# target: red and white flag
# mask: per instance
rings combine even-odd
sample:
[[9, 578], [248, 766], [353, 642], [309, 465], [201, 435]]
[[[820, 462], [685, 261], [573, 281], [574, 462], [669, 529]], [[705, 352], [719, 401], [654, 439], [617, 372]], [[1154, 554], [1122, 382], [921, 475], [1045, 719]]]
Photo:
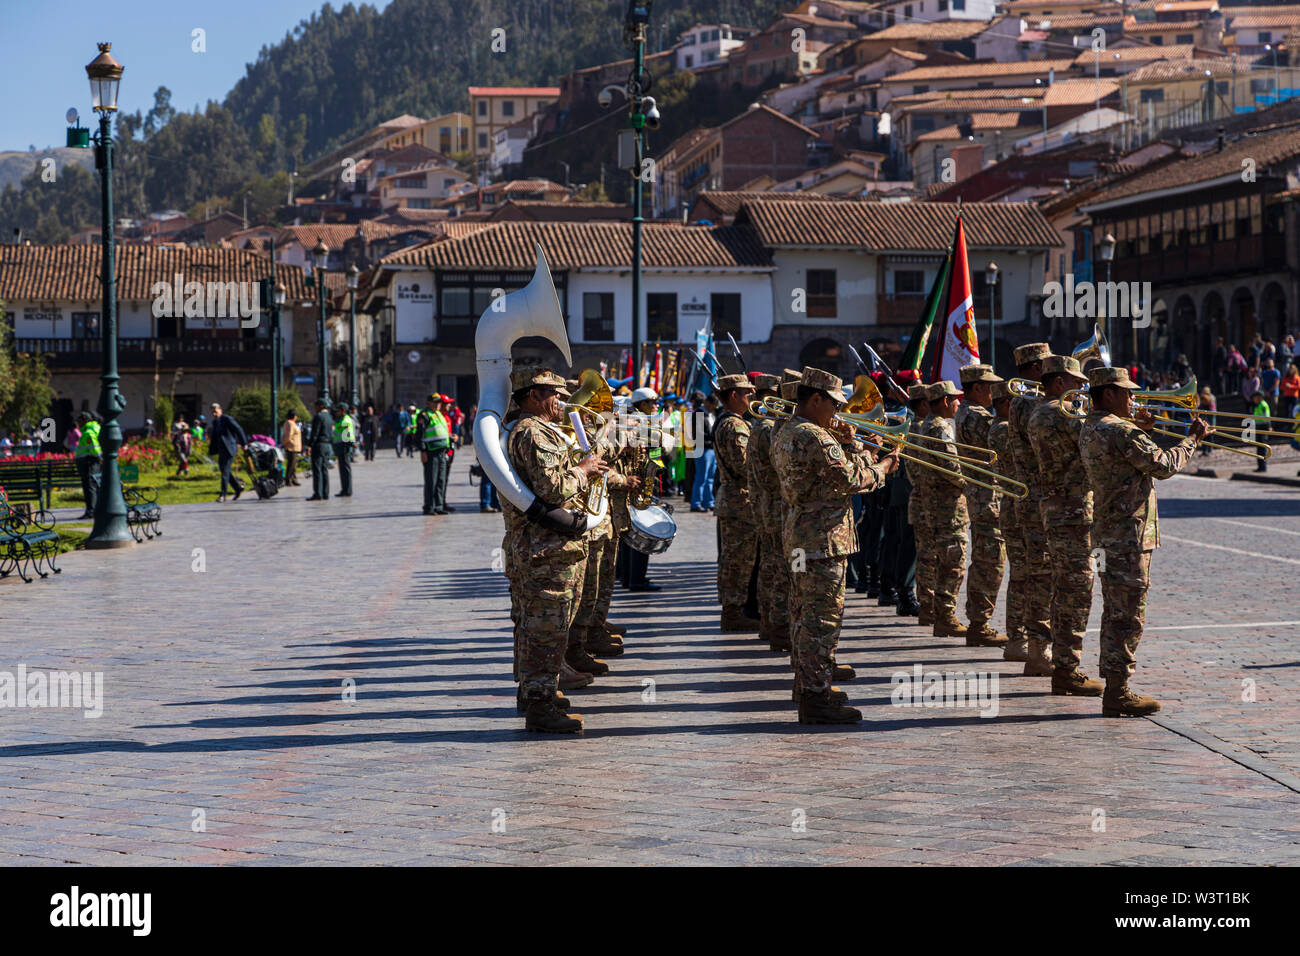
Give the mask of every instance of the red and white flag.
[[940, 330], [935, 356], [932, 381], [950, 380], [960, 388], [960, 367], [980, 362], [978, 339], [976, 331], [968, 256], [963, 224], [959, 214], [953, 243], [952, 266], [950, 270], [945, 320]]

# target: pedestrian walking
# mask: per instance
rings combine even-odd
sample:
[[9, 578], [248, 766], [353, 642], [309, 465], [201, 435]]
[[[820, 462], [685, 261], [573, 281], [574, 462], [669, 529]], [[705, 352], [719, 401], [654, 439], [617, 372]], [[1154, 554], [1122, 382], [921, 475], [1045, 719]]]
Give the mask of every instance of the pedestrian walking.
[[373, 405], [368, 404], [361, 420], [361, 432], [363, 447], [364, 461], [373, 461], [380, 427], [380, 423]]
[[182, 413], [172, 426], [171, 441], [178, 460], [178, 468], [175, 477], [181, 477], [187, 475], [189, 471], [189, 458], [192, 446], [192, 438], [189, 426]]
[[296, 470], [297, 461], [302, 451], [302, 430], [295, 411], [291, 410], [287, 413], [285, 423], [281, 433], [281, 446], [286, 458], [285, 471], [285, 481], [287, 485], [297, 486], [301, 484], [297, 477]]
[[220, 473], [220, 491], [216, 500], [223, 503], [226, 499], [228, 486], [234, 489], [233, 500], [238, 500], [245, 486], [244, 482], [237, 475], [232, 473], [232, 465], [240, 449], [247, 446], [248, 440], [241, 426], [233, 417], [226, 414], [218, 403], [213, 403], [210, 408], [213, 418], [212, 424], [209, 434], [210, 453], [217, 456]]

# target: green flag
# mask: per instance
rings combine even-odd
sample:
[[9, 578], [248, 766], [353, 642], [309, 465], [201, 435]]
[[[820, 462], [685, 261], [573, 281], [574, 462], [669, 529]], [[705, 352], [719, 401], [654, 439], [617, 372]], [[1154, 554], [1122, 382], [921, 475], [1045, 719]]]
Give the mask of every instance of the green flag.
[[917, 323], [900, 360], [899, 369], [909, 369], [918, 373], [933, 324], [945, 302], [945, 292], [951, 264], [951, 247], [935, 279], [927, 298], [923, 312]]

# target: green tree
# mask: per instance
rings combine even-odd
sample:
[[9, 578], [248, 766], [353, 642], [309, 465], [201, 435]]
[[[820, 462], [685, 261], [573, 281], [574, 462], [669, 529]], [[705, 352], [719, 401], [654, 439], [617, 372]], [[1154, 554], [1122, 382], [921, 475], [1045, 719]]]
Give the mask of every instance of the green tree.
[[43, 355], [12, 352], [13, 345], [12, 336], [3, 308], [0, 306], [0, 432], [18, 432], [28, 427], [37, 426], [48, 413], [57, 394], [51, 384], [51, 375]]
[[297, 411], [300, 421], [307, 418], [307, 408], [295, 388], [283, 387], [279, 394], [279, 412], [281, 420], [273, 430], [270, 418], [270, 385], [237, 388], [234, 392], [227, 410], [240, 424], [247, 434], [263, 434], [278, 438], [278, 428], [290, 410]]

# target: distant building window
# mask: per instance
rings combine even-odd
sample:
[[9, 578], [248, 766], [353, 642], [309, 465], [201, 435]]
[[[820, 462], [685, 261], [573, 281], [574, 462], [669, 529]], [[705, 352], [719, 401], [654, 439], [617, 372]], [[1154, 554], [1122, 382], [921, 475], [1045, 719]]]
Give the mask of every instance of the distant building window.
[[807, 273], [807, 316], [814, 318], [833, 318], [837, 317], [836, 270], [809, 269]]
[[1269, 92], [1273, 90], [1273, 82], [1272, 78], [1263, 78], [1259, 79], [1250, 79], [1250, 92], [1253, 94]]
[[913, 7], [910, 3], [904, 6], [903, 13], [904, 19], [907, 20], [913, 19]]
[[920, 270], [899, 270], [894, 273], [894, 290], [896, 294], [924, 294], [924, 272]]
[[1178, 44], [1194, 44], [1194, 34], [1181, 34], [1175, 36], [1175, 42]]
[[99, 326], [99, 312], [74, 312], [71, 317], [72, 323], [71, 334], [73, 338], [96, 338], [100, 337]]
[[647, 340], [674, 342], [678, 341], [677, 304], [677, 293], [649, 293], [646, 298]]
[[741, 295], [737, 293], [712, 293], [711, 298], [711, 314], [712, 328], [716, 337], [725, 338], [726, 334], [730, 333], [738, 339], [742, 338], [741, 304]]
[[718, 41], [720, 38], [720, 31], [717, 29], [715, 29], [710, 32], [709, 37], [710, 41]]
[[502, 104], [502, 108], [503, 116], [511, 117], [515, 115], [515, 102], [512, 100], [505, 100]]
[[948, 0], [939, 0], [938, 7], [939, 12], [945, 12], [949, 9], [949, 4]]
[[692, 68], [694, 64], [692, 55], [689, 54], [685, 56], [685, 68]]
[[1140, 91], [1140, 103], [1152, 102], [1156, 103], [1163, 102], [1163, 89], [1157, 88], [1155, 89], [1146, 89]]
[[1272, 43], [1272, 36], [1271, 31], [1258, 31], [1258, 43]]
[[952, 0], [952, 9], [955, 11], [966, 11], [966, 0]]
[[1150, 37], [1150, 42], [1154, 45], [1163, 45], [1162, 37], [1158, 35], [1153, 35], [1155, 36]]
[[921, 94], [929, 92], [929, 85], [914, 85], [912, 89], [912, 94]]
[[978, 89], [991, 89], [995, 87], [995, 83], [992, 81], [980, 81], [982, 82], [977, 82], [976, 87]]
[[477, 104], [477, 114], [480, 116], [487, 116], [487, 103], [483, 100], [479, 100]]
[[614, 341], [614, 293], [583, 293], [583, 330], [584, 340], [589, 342]]
[[488, 138], [486, 133], [478, 133], [478, 147], [485, 150], [488, 146]]

